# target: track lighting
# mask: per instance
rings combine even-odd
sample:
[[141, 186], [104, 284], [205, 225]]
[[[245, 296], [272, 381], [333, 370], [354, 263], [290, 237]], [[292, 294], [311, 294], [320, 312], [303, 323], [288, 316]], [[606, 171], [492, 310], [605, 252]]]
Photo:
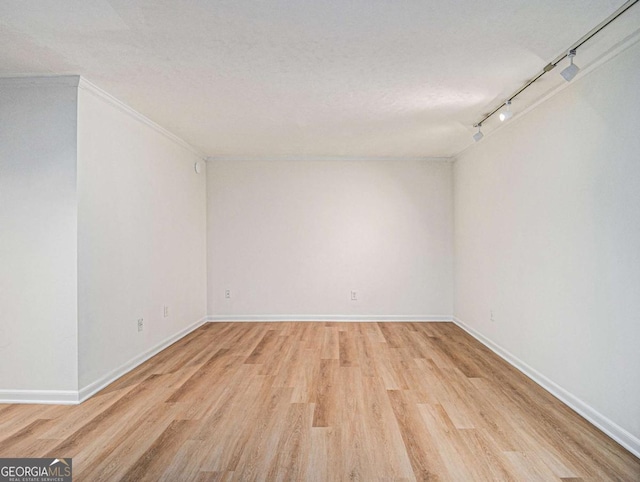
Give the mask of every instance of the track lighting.
[[570, 65], [563, 70], [561, 72], [562, 77], [568, 82], [572, 80], [577, 74], [580, 70], [578, 66], [573, 63], [573, 59], [576, 54], [576, 49], [570, 49], [567, 55], [570, 60]]
[[499, 114], [499, 118], [501, 122], [503, 122], [509, 120], [513, 115], [513, 114], [510, 109], [511, 101], [512, 100], [507, 100], [505, 106], [506, 104], [506, 110], [505, 110]]
[[[564, 59], [569, 58], [570, 64], [565, 69], [560, 72], [565, 81], [570, 82], [578, 73], [581, 69], [573, 62], [577, 49], [579, 48], [635, 5], [640, 2], [640, 0], [628, 0], [620, 7], [608, 17], [595, 27], [584, 35], [580, 40], [573, 44], [567, 52], [560, 55], [543, 67], [542, 71], [530, 79], [521, 87], [509, 96], [507, 101], [499, 105], [487, 113], [472, 127], [478, 127], [478, 132], [473, 135], [474, 142], [479, 142], [483, 137], [481, 130], [482, 124], [494, 115], [499, 113], [499, 117], [502, 122], [509, 120], [513, 115], [510, 109], [511, 100], [515, 99], [523, 92], [530, 87], [546, 74], [557, 67]], [[503, 111], [503, 106], [506, 107]]]
[[479, 123], [481, 124], [477, 124], [478, 130], [478, 132], [473, 135], [473, 138], [475, 142], [476, 142], [480, 141], [483, 137], [484, 136], [482, 132], [481, 131], [481, 125], [483, 124]]

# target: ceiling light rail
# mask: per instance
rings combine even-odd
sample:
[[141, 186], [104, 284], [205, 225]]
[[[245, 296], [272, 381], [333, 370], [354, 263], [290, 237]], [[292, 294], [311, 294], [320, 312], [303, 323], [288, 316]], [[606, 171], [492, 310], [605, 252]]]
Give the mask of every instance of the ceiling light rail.
[[512, 117], [513, 113], [510, 109], [511, 104], [514, 99], [548, 72], [552, 70], [561, 62], [566, 58], [570, 58], [570, 65], [562, 70], [561, 74], [567, 82], [571, 81], [576, 75], [580, 69], [573, 62], [577, 49], [614, 21], [628, 10], [640, 0], [629, 0], [608, 17], [581, 38], [562, 54], [545, 66], [541, 72], [527, 82], [510, 96], [506, 100], [493, 110], [487, 114], [478, 122], [472, 126], [478, 128], [478, 132], [473, 135], [474, 139], [477, 143], [483, 136], [480, 130], [483, 123], [503, 108], [508, 108], [500, 116], [501, 121], [507, 120]]

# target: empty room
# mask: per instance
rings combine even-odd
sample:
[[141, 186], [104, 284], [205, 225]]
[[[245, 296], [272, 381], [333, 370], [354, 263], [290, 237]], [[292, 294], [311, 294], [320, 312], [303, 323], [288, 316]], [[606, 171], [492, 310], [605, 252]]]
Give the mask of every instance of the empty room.
[[640, 4], [639, 0], [335, 1], [1, 0], [0, 13], [0, 482], [137, 481], [494, 481], [640, 481]]

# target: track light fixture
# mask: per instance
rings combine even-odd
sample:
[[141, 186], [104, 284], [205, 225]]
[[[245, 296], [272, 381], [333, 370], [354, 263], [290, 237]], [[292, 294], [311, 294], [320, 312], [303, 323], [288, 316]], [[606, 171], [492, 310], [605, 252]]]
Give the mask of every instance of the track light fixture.
[[580, 70], [578, 66], [573, 63], [573, 60], [576, 54], [576, 49], [570, 49], [566, 56], [570, 59], [570, 65], [565, 68], [561, 72], [562, 77], [568, 82], [572, 80], [577, 74]]
[[513, 112], [511, 112], [510, 108], [511, 104], [511, 100], [507, 100], [505, 104], [506, 106], [506, 110], [505, 110], [499, 114], [499, 118], [501, 122], [507, 121], [508, 120], [513, 116]]
[[475, 126], [479, 129], [478, 130], [473, 136], [474, 141], [477, 142], [481, 140], [484, 136], [485, 135], [481, 132], [481, 128], [482, 124], [480, 123]]
[[563, 69], [560, 73], [565, 80], [569, 82], [577, 75], [580, 69], [573, 61], [577, 50], [579, 48], [591, 39], [635, 5], [640, 2], [640, 0], [627, 0], [624, 4], [576, 42], [567, 50], [545, 66], [541, 71], [508, 97], [507, 101], [502, 103], [498, 106], [483, 116], [480, 121], [472, 126], [478, 127], [478, 132], [473, 135], [474, 142], [477, 142], [483, 138], [483, 134], [480, 128], [488, 119], [500, 111], [506, 105], [506, 109], [499, 113], [499, 119], [503, 122], [511, 118], [513, 114], [510, 110], [511, 101], [549, 72], [554, 69], [567, 57], [570, 61], [570, 65]]

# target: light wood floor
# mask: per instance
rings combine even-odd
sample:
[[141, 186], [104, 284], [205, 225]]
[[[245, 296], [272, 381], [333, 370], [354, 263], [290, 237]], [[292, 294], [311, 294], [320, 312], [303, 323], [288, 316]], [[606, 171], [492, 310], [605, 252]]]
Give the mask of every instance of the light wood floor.
[[467, 481], [490, 480], [640, 480], [640, 461], [451, 323], [216, 323], [205, 325], [78, 406], [0, 405], [0, 457], [73, 457], [74, 480], [164, 480], [168, 481], [205, 480], [446, 480]]

